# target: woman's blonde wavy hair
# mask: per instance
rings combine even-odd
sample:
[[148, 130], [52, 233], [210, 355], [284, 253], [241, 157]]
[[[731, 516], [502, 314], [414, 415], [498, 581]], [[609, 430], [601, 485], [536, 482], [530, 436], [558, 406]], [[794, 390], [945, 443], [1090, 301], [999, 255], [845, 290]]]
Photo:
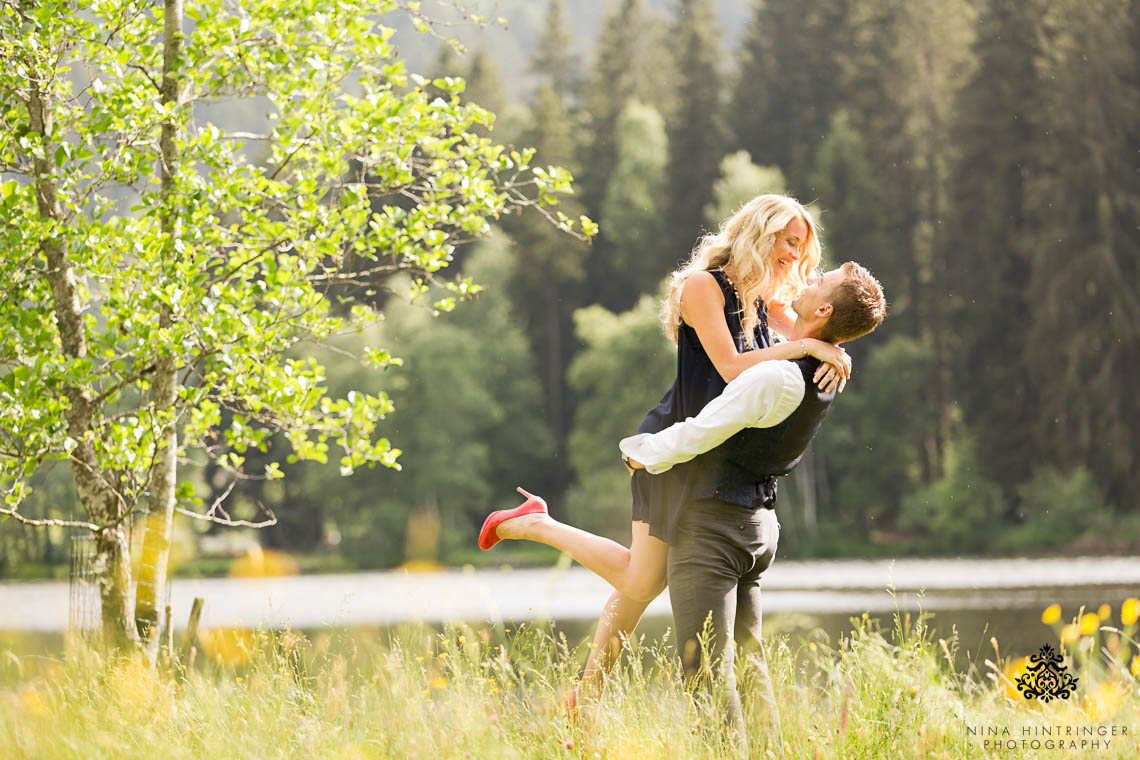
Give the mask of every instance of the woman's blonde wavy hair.
[[[755, 304], [759, 298], [789, 304], [806, 289], [807, 279], [820, 263], [821, 248], [815, 222], [809, 211], [795, 199], [784, 195], [766, 194], [755, 197], [724, 222], [718, 232], [701, 237], [688, 262], [672, 274], [669, 293], [662, 309], [662, 321], [666, 333], [676, 344], [678, 330], [681, 323], [681, 294], [685, 281], [694, 271], [711, 271], [730, 264], [741, 287], [740, 298], [742, 305], [741, 323], [748, 345], [754, 345], [754, 331], [761, 321]], [[801, 242], [802, 256], [783, 281], [776, 279], [770, 254], [774, 246], [776, 235], [798, 216], [803, 219], [808, 230], [807, 239]]]

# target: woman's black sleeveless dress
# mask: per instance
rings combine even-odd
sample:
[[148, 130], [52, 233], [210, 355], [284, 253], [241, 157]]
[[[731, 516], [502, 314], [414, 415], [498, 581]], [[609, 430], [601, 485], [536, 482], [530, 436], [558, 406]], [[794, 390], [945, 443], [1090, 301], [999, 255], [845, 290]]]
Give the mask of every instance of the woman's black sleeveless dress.
[[[678, 329], [677, 378], [656, 407], [649, 412], [638, 427], [638, 433], [654, 433], [698, 414], [708, 402], [722, 393], [726, 384], [710, 360], [693, 328], [682, 321]], [[699, 464], [694, 460], [673, 467], [664, 473], [652, 475], [643, 470], [636, 470], [631, 479], [633, 520], [648, 523], [650, 534], [671, 544], [680, 513], [692, 492]], [[730, 280], [721, 269], [711, 270], [725, 296], [724, 316], [739, 353], [753, 349], [743, 338], [739, 298]], [[765, 306], [760, 301], [760, 324], [755, 330], [755, 347], [760, 348], [771, 346]]]

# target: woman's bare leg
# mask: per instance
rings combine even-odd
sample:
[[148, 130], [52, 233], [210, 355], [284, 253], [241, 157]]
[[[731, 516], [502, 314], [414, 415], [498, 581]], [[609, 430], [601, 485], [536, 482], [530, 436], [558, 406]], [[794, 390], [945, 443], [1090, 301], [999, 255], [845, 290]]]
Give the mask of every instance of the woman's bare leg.
[[582, 679], [582, 686], [585, 691], [600, 693], [602, 683], [606, 674], [613, 668], [624, 648], [625, 642], [633, 633], [650, 601], [635, 600], [615, 590], [608, 601], [598, 622], [594, 639], [586, 663]]
[[559, 522], [545, 514], [530, 514], [506, 520], [498, 526], [497, 533], [500, 539], [524, 539], [546, 544], [567, 553], [575, 560], [604, 579], [625, 596], [647, 602], [659, 595], [665, 584], [667, 545], [664, 541], [649, 535], [647, 522], [633, 522], [631, 547], [627, 549], [616, 542]]
[[574, 719], [584, 728], [591, 729], [597, 716], [597, 711], [604, 689], [607, 675], [616, 665], [627, 640], [631, 637], [650, 601], [634, 600], [615, 590], [608, 601], [598, 622], [594, 639], [590, 648], [582, 678], [571, 695]]

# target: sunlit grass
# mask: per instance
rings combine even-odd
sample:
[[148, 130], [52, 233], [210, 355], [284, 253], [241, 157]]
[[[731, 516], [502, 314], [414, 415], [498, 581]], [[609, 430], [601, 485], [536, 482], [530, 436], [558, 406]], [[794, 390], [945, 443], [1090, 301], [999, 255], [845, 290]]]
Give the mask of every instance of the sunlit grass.
[[[352, 630], [329, 630], [307, 637], [294, 632], [250, 631], [224, 636], [198, 653], [193, 668], [153, 671], [136, 658], [112, 657], [74, 641], [63, 658], [0, 656], [0, 758], [465, 758], [712, 758], [733, 756], [721, 741], [723, 708], [713, 696], [686, 697], [671, 641], [636, 644], [609, 681], [596, 720], [570, 721], [559, 704], [559, 695], [575, 684], [588, 644], [569, 642], [546, 627], [510, 621], [500, 626], [453, 626], [441, 633], [417, 626], [402, 626], [383, 636]], [[955, 758], [995, 754], [971, 728], [1006, 727], [1016, 739], [1025, 725], [1118, 726], [1128, 730], [1094, 755], [1109, 758], [1136, 757], [1140, 707], [1136, 680], [1133, 605], [1125, 605], [1122, 622], [1082, 610], [1051, 620], [1059, 639], [1063, 625], [1078, 624], [1077, 637], [1065, 646], [1066, 665], [1080, 680], [1077, 693], [1068, 700], [1026, 701], [1013, 685], [1028, 653], [994, 652], [982, 670], [964, 673], [956, 669], [957, 640], [934, 638], [922, 619], [897, 618], [888, 632], [864, 615], [841, 640], [773, 638], [768, 645], [769, 665], [781, 711], [782, 746], [766, 746], [760, 704], [753, 697], [757, 674], [754, 653], [742, 652], [738, 669], [753, 757], [826, 758]], [[1041, 749], [1000, 750], [1002, 758], [1037, 757]]]

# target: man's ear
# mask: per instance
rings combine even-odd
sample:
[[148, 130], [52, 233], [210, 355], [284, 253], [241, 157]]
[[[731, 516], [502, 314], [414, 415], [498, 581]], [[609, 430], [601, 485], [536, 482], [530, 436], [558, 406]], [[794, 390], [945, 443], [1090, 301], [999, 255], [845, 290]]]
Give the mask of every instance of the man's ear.
[[816, 311], [816, 317], [829, 318], [832, 314], [834, 309], [832, 303], [824, 303], [819, 306]]

